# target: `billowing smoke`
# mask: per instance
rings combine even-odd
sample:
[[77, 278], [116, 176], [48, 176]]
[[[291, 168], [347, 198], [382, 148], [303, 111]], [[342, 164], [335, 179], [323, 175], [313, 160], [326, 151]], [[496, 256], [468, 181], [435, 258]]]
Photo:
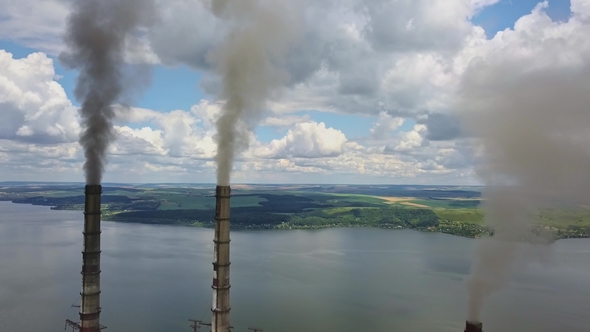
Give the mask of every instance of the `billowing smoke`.
[[[516, 25], [516, 31], [509, 31], [491, 41], [480, 57], [472, 60], [463, 78], [460, 105], [467, 130], [479, 140], [481, 165], [476, 172], [487, 186], [484, 195], [485, 221], [495, 232], [493, 237], [479, 241], [476, 250], [476, 257], [468, 283], [469, 291], [469, 321], [479, 321], [484, 300], [489, 294], [506, 286], [515, 267], [521, 265], [525, 248], [550, 242], [536, 232], [531, 232], [535, 227], [540, 210], [551, 207], [562, 208], [588, 203], [590, 199], [590, 103], [590, 45], [587, 40], [590, 22], [577, 12], [567, 23], [553, 23], [543, 12], [544, 3], [537, 7], [527, 21]], [[527, 29], [526, 23], [536, 23], [532, 29]], [[572, 6], [581, 1], [572, 0]], [[511, 53], [508, 49], [518, 50]]]
[[87, 184], [100, 184], [106, 163], [105, 155], [110, 142], [114, 139], [113, 125], [114, 111], [112, 106], [128, 88], [122, 82], [129, 82], [123, 76], [125, 42], [127, 36], [137, 28], [152, 21], [154, 16], [154, 4], [152, 0], [75, 0], [73, 4], [72, 12], [68, 18], [67, 27], [64, 39], [68, 49], [58, 57], [67, 67], [80, 70], [75, 90], [75, 97], [81, 104], [80, 112], [83, 129], [79, 142], [83, 147], [86, 159], [84, 166]]
[[260, 118], [268, 101], [289, 78], [284, 68], [284, 59], [290, 45], [297, 36], [300, 18], [297, 13], [303, 3], [284, 0], [211, 0], [210, 7], [214, 14], [231, 25], [230, 31], [220, 46], [208, 55], [210, 61], [217, 65], [217, 70], [222, 79], [221, 99], [225, 101], [221, 117], [216, 121], [217, 133], [216, 139], [218, 147], [215, 159], [218, 165], [217, 176], [218, 185], [229, 185], [231, 172], [236, 154], [247, 147], [249, 143], [249, 133]]

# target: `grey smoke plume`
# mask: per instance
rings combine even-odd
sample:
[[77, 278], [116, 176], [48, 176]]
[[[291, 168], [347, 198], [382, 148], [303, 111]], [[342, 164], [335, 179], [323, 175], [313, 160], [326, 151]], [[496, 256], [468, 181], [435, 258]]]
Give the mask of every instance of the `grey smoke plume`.
[[105, 154], [110, 142], [114, 139], [113, 126], [114, 111], [112, 106], [128, 88], [123, 83], [124, 50], [126, 37], [141, 25], [151, 22], [154, 16], [154, 4], [152, 0], [77, 0], [73, 2], [72, 12], [68, 18], [64, 39], [68, 49], [58, 57], [67, 67], [80, 70], [75, 90], [75, 97], [81, 104], [80, 112], [83, 128], [79, 143], [83, 146], [86, 159], [84, 166], [87, 184], [100, 184], [106, 163]]
[[232, 28], [220, 46], [208, 55], [208, 59], [217, 66], [217, 70], [222, 79], [222, 88], [221, 97], [225, 102], [220, 118], [216, 121], [217, 133], [216, 139], [218, 147], [215, 159], [218, 166], [216, 182], [220, 185], [229, 185], [231, 172], [235, 155], [249, 145], [249, 132], [260, 118], [267, 102], [289, 78], [284, 68], [284, 59], [289, 46], [297, 38], [299, 22], [298, 9], [304, 4], [285, 0], [211, 0], [210, 9], [218, 17], [226, 21]]
[[[469, 321], [479, 321], [484, 300], [490, 294], [502, 288], [509, 282], [513, 269], [522, 263], [522, 254], [527, 242], [544, 243], [543, 239], [530, 232], [539, 210], [550, 207], [561, 207], [565, 204], [587, 204], [590, 200], [590, 106], [590, 48], [582, 45], [573, 34], [562, 38], [547, 38], [530, 47], [535, 51], [515, 53], [499, 48], [483, 58], [473, 59], [462, 81], [461, 107], [466, 129], [479, 140], [482, 164], [476, 172], [487, 186], [484, 196], [485, 222], [495, 230], [494, 236], [478, 243], [475, 260], [468, 283], [469, 293]], [[582, 31], [579, 37], [587, 35]]]

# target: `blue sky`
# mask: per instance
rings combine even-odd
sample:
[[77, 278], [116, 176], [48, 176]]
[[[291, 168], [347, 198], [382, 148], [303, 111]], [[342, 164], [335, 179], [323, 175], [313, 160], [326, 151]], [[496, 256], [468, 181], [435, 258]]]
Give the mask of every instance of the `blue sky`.
[[[401, 25], [387, 26], [387, 19], [371, 29], [385, 29], [373, 38], [362, 30], [354, 31], [361, 19], [341, 14], [347, 10], [324, 13], [322, 24], [311, 21], [310, 31], [316, 31], [327, 45], [337, 40], [346, 56], [318, 60], [317, 64], [307, 58], [299, 58], [299, 66], [309, 65], [309, 74], [295, 86], [288, 88], [280, 102], [288, 111], [270, 111], [269, 116], [276, 119], [289, 118], [283, 125], [275, 121], [257, 126], [253, 150], [246, 154], [251, 162], [238, 163], [245, 175], [251, 169], [270, 169], [279, 172], [278, 167], [292, 169], [283, 177], [277, 173], [275, 183], [287, 179], [321, 179], [323, 173], [339, 169], [343, 175], [330, 176], [332, 182], [345, 182], [346, 177], [361, 181], [381, 183], [388, 173], [371, 164], [359, 165], [363, 160], [368, 163], [385, 162], [400, 182], [476, 183], [467, 145], [452, 131], [448, 121], [453, 118], [453, 104], [447, 97], [453, 93], [452, 87], [461, 77], [448, 70], [448, 66], [464, 59], [451, 60], [457, 44], [453, 37], [466, 38], [464, 26], [456, 23], [462, 13], [457, 9], [457, 17], [431, 25], [427, 19], [421, 19], [421, 36], [389, 31]], [[210, 160], [211, 146], [196, 141], [211, 142], [211, 128], [201, 128], [208, 133], [198, 135], [187, 123], [201, 121], [197, 117], [215, 111], [216, 96], [205, 93], [201, 86], [203, 78], [213, 76], [215, 71], [195, 59], [203, 58], [208, 46], [215, 44], [216, 32], [208, 29], [199, 36], [200, 29], [212, 22], [207, 13], [200, 13], [202, 21], [197, 22], [192, 18], [185, 19], [185, 13], [202, 11], [198, 3], [186, 3], [180, 0], [170, 0], [171, 19], [161, 24], [150, 39], [151, 51], [165, 63], [175, 63], [175, 66], [151, 65], [151, 78], [146, 89], [131, 100], [132, 106], [155, 111], [164, 117], [143, 114], [143, 121], [130, 122], [123, 128], [128, 138], [120, 140], [136, 149], [150, 147], [144, 151], [134, 151], [134, 158], [144, 163], [138, 170], [152, 169], [158, 180], [184, 181], [182, 170], [170, 180], [165, 173], [185, 168], [199, 160]], [[50, 7], [41, 12], [29, 12], [29, 8], [16, 2], [0, 23], [0, 49], [12, 53], [14, 59], [23, 58], [34, 52], [43, 51], [52, 59], [58, 82], [73, 105], [78, 106], [73, 94], [76, 82], [76, 72], [63, 68], [56, 56], [60, 38], [56, 32], [55, 22], [64, 22], [64, 3], [46, 3]], [[502, 0], [480, 10], [469, 23], [483, 27], [489, 40], [499, 31], [514, 28], [514, 22], [530, 12], [540, 2], [536, 0]], [[381, 68], [376, 76], [381, 90], [351, 96], [338, 90], [343, 78], [356, 74], [359, 84], [370, 81], [371, 68]], [[398, 20], [413, 22], [416, 15], [428, 15], [428, 8], [422, 8], [423, 2], [406, 3], [377, 0], [390, 7]], [[569, 0], [549, 0], [546, 12], [553, 21], [565, 24], [572, 15]], [[173, 152], [178, 144], [180, 150], [195, 149], [204, 156], [185, 155], [181, 161]], [[375, 44], [392, 40], [409, 49], [403, 52]], [[119, 146], [111, 168], [115, 166], [129, 148]], [[325, 61], [332, 61], [331, 73], [327, 76], [318, 70]], [[407, 63], [408, 67], [392, 68], [390, 59]], [[16, 133], [2, 133], [0, 125], [0, 142], [6, 146], [13, 143], [1, 140]], [[374, 105], [383, 105], [388, 113], [381, 115]], [[25, 24], [20, 18], [29, 14], [32, 24]], [[436, 131], [439, 138], [430, 141], [425, 138]], [[359, 170], [373, 174], [367, 177], [354, 173]], [[155, 154], [163, 154], [155, 160], [145, 157]], [[193, 115], [190, 110], [196, 105], [202, 105]], [[432, 0], [440, 2], [441, 6], [453, 3], [442, 0]], [[421, 40], [418, 49], [412, 48], [416, 40]], [[214, 171], [205, 163], [207, 175]], [[72, 154], [63, 160], [78, 160]], [[433, 64], [425, 54], [440, 62]], [[64, 163], [59, 169], [69, 169]], [[439, 123], [433, 119], [447, 119]], [[55, 127], [63, 130], [64, 124]], [[15, 144], [27, 144], [17, 140]]]
[[[521, 17], [529, 13], [541, 1], [535, 0], [502, 0], [491, 6], [485, 8], [472, 19], [472, 22], [484, 28], [489, 39], [493, 37], [496, 32], [504, 30], [507, 28], [513, 28], [515, 22]], [[554, 21], [567, 21], [571, 15], [570, 6], [570, 0], [548, 0], [549, 6], [546, 12]]]
[[152, 76], [152, 83], [142, 95], [136, 106], [166, 112], [181, 109], [190, 109], [191, 106], [198, 103], [205, 95], [198, 86], [201, 78], [201, 74], [184, 66], [172, 67], [167, 67], [160, 65], [153, 67]]

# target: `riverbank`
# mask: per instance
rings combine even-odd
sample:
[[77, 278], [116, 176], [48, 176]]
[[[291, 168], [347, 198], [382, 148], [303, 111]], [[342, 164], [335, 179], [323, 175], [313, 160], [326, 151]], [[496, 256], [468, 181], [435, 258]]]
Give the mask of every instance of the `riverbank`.
[[[468, 223], [464, 223], [451, 221], [441, 221], [438, 225], [426, 227], [404, 227], [400, 225], [390, 224], [382, 224], [378, 225], [367, 223], [332, 223], [319, 225], [305, 224], [296, 224], [285, 222], [277, 225], [269, 224], [250, 224], [232, 223], [232, 229], [237, 230], [310, 230], [336, 228], [370, 228], [393, 229], [408, 229], [426, 232], [435, 232], [442, 233], [469, 238], [479, 238], [493, 235], [493, 230], [485, 226]], [[559, 229], [554, 227], [544, 226], [536, 226], [532, 233], [544, 233], [543, 237], [550, 241], [553, 240], [573, 238], [590, 238], [590, 229], [582, 228], [571, 228]], [[215, 224], [213, 222], [181, 221], [171, 222], [171, 220], [142, 218], [117, 218], [116, 214], [102, 219], [105, 221], [129, 223], [169, 225], [190, 226], [195, 227], [214, 228]]]
[[[437, 232], [470, 238], [477, 238], [493, 235], [493, 230], [483, 224], [483, 213], [476, 209], [432, 209], [403, 206], [335, 207], [318, 209], [290, 210], [291, 206], [280, 204], [270, 205], [260, 207], [240, 206], [232, 208], [232, 229], [284, 229], [318, 229], [352, 227], [395, 229], [411, 229], [426, 232]], [[214, 209], [139, 210], [121, 210], [117, 202], [103, 204], [103, 221], [149, 224], [176, 225], [213, 228]], [[551, 224], [542, 223], [533, 227], [532, 234], [543, 234], [543, 238], [552, 240], [572, 238], [590, 238], [590, 227], [585, 224], [577, 225], [579, 216], [569, 216], [561, 211], [555, 212], [551, 216], [543, 212], [540, 220]], [[13, 200], [13, 203], [50, 206], [51, 210], [83, 210], [84, 205], [68, 197], [68, 204], [53, 206], [55, 199], [46, 199], [42, 197]], [[149, 207], [148, 200], [132, 202], [133, 206]], [[571, 219], [571, 223], [560, 223], [558, 218]]]

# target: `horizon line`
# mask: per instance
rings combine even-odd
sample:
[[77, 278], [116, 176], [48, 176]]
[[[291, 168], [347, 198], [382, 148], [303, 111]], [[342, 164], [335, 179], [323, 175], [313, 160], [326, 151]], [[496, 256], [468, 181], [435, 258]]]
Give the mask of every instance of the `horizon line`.
[[[263, 185], [272, 186], [282, 185], [297, 186], [436, 186], [443, 187], [445, 186], [450, 187], [486, 187], [483, 185], [447, 184], [383, 184], [359, 183], [355, 184], [349, 183], [254, 183], [238, 182], [230, 184], [230, 186], [235, 185], [250, 185], [265, 186]], [[114, 182], [106, 181], [101, 184], [118, 185], [211, 185], [213, 186], [218, 184], [214, 182]], [[85, 185], [85, 182], [81, 181], [16, 181], [0, 181], [0, 185], [7, 184], [68, 184]]]

